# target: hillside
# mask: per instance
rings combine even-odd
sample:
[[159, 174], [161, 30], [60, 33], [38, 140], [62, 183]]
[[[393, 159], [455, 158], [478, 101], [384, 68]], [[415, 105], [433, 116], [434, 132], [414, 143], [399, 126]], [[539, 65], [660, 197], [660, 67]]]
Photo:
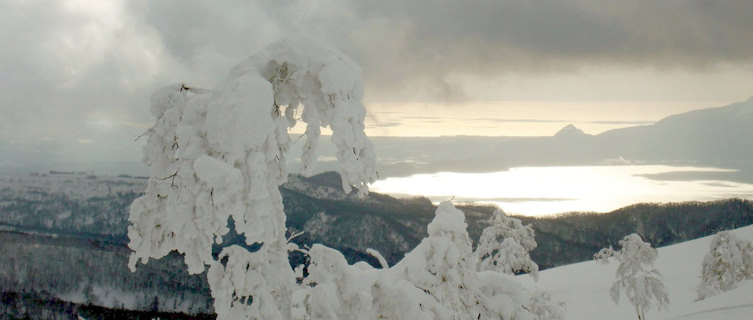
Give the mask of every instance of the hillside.
[[163, 318], [170, 319], [184, 319], [207, 318], [213, 311], [205, 275], [188, 275], [181, 256], [175, 254], [139, 267], [136, 273], [131, 273], [127, 267], [130, 250], [121, 243], [112, 243], [91, 239], [1, 231], [0, 236], [0, 252], [4, 258], [0, 260], [0, 318], [23, 319], [71, 319], [73, 315], [80, 314], [94, 319], [131, 317], [139, 319]]
[[[590, 259], [591, 255], [602, 247], [616, 244], [623, 235], [635, 232], [643, 236], [657, 246], [665, 246], [709, 235], [719, 231], [753, 224], [753, 202], [739, 199], [719, 200], [721, 201], [659, 204], [638, 204], [606, 213], [572, 213], [541, 218], [519, 217], [524, 223], [533, 225], [539, 247], [531, 253], [533, 258], [543, 269]], [[397, 262], [408, 249], [412, 248], [426, 235], [425, 226], [433, 216], [435, 208], [426, 198], [398, 199], [372, 192], [366, 199], [359, 199], [343, 194], [338, 187], [325, 186], [325, 181], [332, 185], [339, 185], [339, 180], [331, 172], [309, 178], [291, 177], [290, 182], [282, 187], [289, 229], [306, 232], [303, 241], [320, 242], [341, 250], [363, 252], [369, 247], [379, 250], [391, 264]], [[478, 238], [494, 208], [490, 206], [461, 205], [457, 207], [465, 212], [469, 233], [474, 240]]]
[[[3, 314], [57, 314], [63, 319], [74, 310], [105, 311], [95, 308], [123, 308], [145, 312], [211, 313], [211, 307], [204, 275], [188, 276], [178, 254], [140, 266], [138, 273], [130, 273], [126, 267], [128, 253], [126, 231], [128, 206], [144, 187], [145, 180], [129, 177], [106, 177], [75, 173], [0, 176], [0, 250], [6, 258], [0, 265], [0, 294], [4, 296]], [[308, 178], [292, 175], [281, 188], [290, 232], [305, 231], [294, 241], [304, 245], [322, 243], [341, 250], [350, 262], [365, 261], [377, 265], [376, 259], [365, 253], [367, 248], [377, 249], [392, 265], [426, 236], [426, 225], [433, 217], [436, 207], [426, 198], [398, 199], [373, 192], [363, 199], [342, 192], [338, 174], [326, 173]], [[641, 204], [604, 214], [576, 213], [540, 219], [517, 217], [534, 226], [538, 248], [531, 253], [534, 259], [543, 269], [586, 260], [599, 248], [613, 244], [623, 235], [636, 231], [656, 245], [667, 245], [711, 234], [717, 231], [753, 224], [753, 201], [731, 199], [705, 203]], [[471, 238], [477, 239], [492, 211], [492, 206], [457, 206], [465, 212]], [[24, 309], [28, 301], [44, 301], [45, 310]], [[223, 243], [239, 243], [240, 239], [227, 235]], [[295, 261], [302, 262], [301, 257], [293, 257]]]
[[[647, 319], [724, 319], [728, 320], [749, 319], [753, 308], [753, 280], [747, 280], [735, 289], [697, 302], [695, 288], [700, 281], [701, 262], [708, 249], [711, 237], [705, 237], [658, 249], [659, 257], [655, 265], [663, 277], [663, 282], [669, 295], [670, 303], [667, 311], [650, 310], [647, 314]], [[554, 299], [566, 303], [567, 319], [587, 320], [592, 319], [613, 319], [635, 319], [634, 309], [623, 296], [618, 306], [614, 304], [609, 295], [609, 289], [613, 281], [617, 264], [613, 261], [608, 265], [600, 265], [592, 261], [589, 261], [551, 269], [541, 272], [539, 282], [534, 284], [528, 277], [518, 277], [530, 287], [536, 287], [549, 291]], [[744, 239], [753, 240], [753, 225], [733, 230], [735, 234]]]
[[[435, 208], [427, 198], [400, 199], [372, 192], [363, 200], [341, 191], [339, 175], [329, 172], [308, 178], [294, 175], [281, 188], [289, 232], [305, 231], [303, 235], [295, 240], [303, 244], [322, 243], [346, 252], [352, 261], [372, 258], [364, 254], [366, 248], [374, 248], [381, 252], [391, 264], [397, 261], [426, 235], [425, 225], [432, 219]], [[145, 180], [128, 177], [111, 177], [69, 173], [37, 175], [0, 175], [0, 224], [5, 230], [60, 235], [82, 239], [94, 239], [122, 244], [126, 243], [128, 207], [144, 188]], [[533, 253], [534, 259], [545, 268], [584, 260], [601, 247], [616, 243], [620, 235], [636, 232], [646, 237], [656, 245], [663, 246], [711, 234], [716, 231], [753, 224], [753, 205], [750, 201], [733, 199], [710, 202], [694, 202], [670, 204], [638, 204], [603, 214], [591, 213], [578, 213], [542, 218], [518, 217], [525, 222], [533, 225], [539, 246]], [[494, 208], [487, 206], [458, 205], [466, 214], [470, 235], [477, 238]], [[225, 240], [233, 242], [232, 235]]]
[[730, 199], [710, 202], [693, 202], [658, 204], [637, 204], [607, 213], [572, 213], [558, 216], [537, 218], [519, 217], [526, 223], [531, 223], [536, 233], [539, 246], [532, 254], [533, 259], [545, 268], [587, 260], [600, 248], [616, 244], [626, 234], [637, 233], [656, 247], [666, 246], [713, 234], [721, 230], [732, 229], [753, 224], [753, 202], [739, 199]]

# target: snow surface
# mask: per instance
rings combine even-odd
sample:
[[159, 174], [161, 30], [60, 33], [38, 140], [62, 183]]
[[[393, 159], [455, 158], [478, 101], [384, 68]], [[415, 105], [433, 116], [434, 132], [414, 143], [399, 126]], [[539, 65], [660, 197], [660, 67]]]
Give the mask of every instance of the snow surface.
[[[666, 311], [649, 310], [646, 315], [648, 319], [722, 319], [729, 320], [753, 318], [753, 280], [744, 281], [736, 289], [696, 302], [697, 294], [696, 289], [700, 281], [701, 265], [705, 255], [708, 251], [712, 236], [710, 236], [658, 249], [659, 257], [654, 265], [663, 276], [663, 282], [669, 295], [670, 302]], [[634, 308], [623, 298], [617, 306], [610, 298], [609, 291], [614, 279], [618, 262], [614, 261], [602, 266], [594, 261], [589, 261], [546, 270], [539, 273], [540, 280], [536, 284], [526, 276], [517, 277], [529, 288], [537, 287], [549, 292], [554, 300], [566, 303], [566, 319], [636, 319]], [[748, 226], [731, 231], [742, 239], [753, 239], [753, 226]]]
[[[34, 200], [44, 200], [49, 198], [51, 194], [65, 196], [75, 200], [85, 200], [95, 197], [107, 197], [117, 193], [143, 192], [145, 180], [131, 177], [97, 176], [84, 172], [66, 172], [60, 173], [4, 174], [0, 176], [0, 189], [9, 196], [22, 196], [27, 199]], [[61, 212], [57, 218], [62, 220], [70, 217], [70, 212]]]

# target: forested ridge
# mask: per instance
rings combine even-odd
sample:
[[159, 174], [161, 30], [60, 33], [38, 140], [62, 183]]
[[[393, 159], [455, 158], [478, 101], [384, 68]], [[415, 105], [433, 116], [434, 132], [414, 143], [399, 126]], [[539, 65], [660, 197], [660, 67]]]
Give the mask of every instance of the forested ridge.
[[[139, 193], [135, 191], [119, 191], [89, 197], [65, 193], [65, 188], [20, 189], [0, 188], [0, 223], [2, 227], [2, 252], [11, 258], [0, 264], [0, 281], [5, 313], [17, 316], [42, 311], [20, 308], [24, 301], [43, 300], [54, 309], [64, 313], [76, 309], [64, 304], [166, 312], [212, 313], [211, 303], [204, 275], [188, 276], [178, 254], [158, 261], [153, 260], [133, 274], [127, 270], [126, 230], [128, 206]], [[304, 245], [321, 243], [342, 251], [351, 263], [364, 260], [376, 266], [377, 260], [365, 253], [367, 248], [377, 249], [392, 265], [426, 236], [426, 226], [437, 208], [426, 198], [399, 199], [373, 192], [363, 199], [339, 189], [339, 177], [334, 173], [326, 173], [309, 178], [291, 175], [287, 184], [281, 186], [289, 233], [304, 231], [295, 241]], [[753, 224], [753, 202], [739, 199], [660, 204], [637, 204], [607, 213], [570, 213], [540, 218], [516, 217], [533, 226], [538, 246], [530, 255], [544, 269], [589, 259], [599, 249], [617, 243], [623, 235], [636, 232], [656, 247], [668, 245], [713, 234], [718, 231]], [[495, 207], [474, 205], [457, 205], [465, 213], [470, 235], [476, 241]], [[144, 180], [131, 180], [133, 190], [143, 186]], [[228, 235], [225, 241], [238, 241]], [[103, 188], [90, 183], [91, 188]]]

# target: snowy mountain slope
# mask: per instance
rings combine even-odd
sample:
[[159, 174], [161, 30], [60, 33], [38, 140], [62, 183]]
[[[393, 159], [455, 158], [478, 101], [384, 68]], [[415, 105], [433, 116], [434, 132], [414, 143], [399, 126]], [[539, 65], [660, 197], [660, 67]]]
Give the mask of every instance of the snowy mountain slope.
[[[750, 319], [753, 314], [753, 280], [745, 281], [736, 289], [699, 301], [695, 301], [697, 295], [695, 289], [700, 280], [701, 263], [708, 250], [711, 237], [702, 238], [658, 249], [659, 257], [655, 266], [663, 276], [663, 282], [669, 295], [670, 303], [667, 311], [650, 310], [647, 314], [647, 319], [723, 319], [727, 320]], [[632, 305], [623, 297], [618, 305], [614, 304], [609, 295], [609, 289], [613, 282], [617, 263], [613, 261], [608, 265], [600, 265], [592, 261], [579, 263], [550, 269], [539, 273], [540, 279], [536, 284], [526, 276], [518, 277], [530, 287], [536, 287], [549, 291], [554, 298], [566, 303], [568, 319], [637, 319]], [[753, 240], [753, 226], [748, 226], [732, 231], [741, 238]]]

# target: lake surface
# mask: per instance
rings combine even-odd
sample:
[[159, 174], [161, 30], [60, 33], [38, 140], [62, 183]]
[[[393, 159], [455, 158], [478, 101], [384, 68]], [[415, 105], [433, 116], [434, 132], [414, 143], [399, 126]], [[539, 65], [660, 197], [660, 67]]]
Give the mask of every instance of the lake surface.
[[485, 173], [465, 173], [443, 172], [379, 180], [370, 187], [371, 191], [401, 196], [426, 196], [435, 202], [453, 199], [454, 203], [465, 202], [495, 203], [506, 212], [532, 216], [578, 211], [606, 212], [640, 202], [661, 202], [704, 201], [731, 198], [753, 199], [753, 184], [732, 181], [718, 177], [734, 176], [736, 170], [705, 167], [685, 167], [658, 165], [623, 165], [619, 166], [525, 167], [512, 168], [508, 171]]

